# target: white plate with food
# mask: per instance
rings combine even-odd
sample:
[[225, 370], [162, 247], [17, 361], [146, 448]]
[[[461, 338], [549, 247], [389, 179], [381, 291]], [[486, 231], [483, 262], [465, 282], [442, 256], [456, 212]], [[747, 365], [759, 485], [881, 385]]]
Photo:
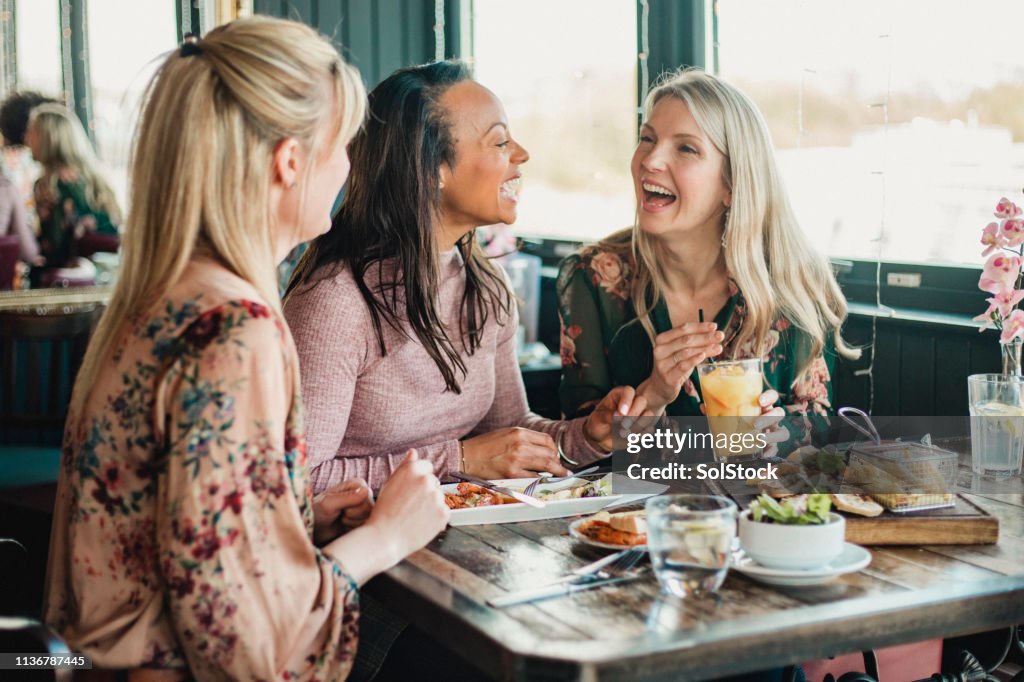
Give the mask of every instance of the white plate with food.
[[730, 568], [763, 583], [782, 586], [810, 586], [825, 583], [841, 575], [861, 570], [870, 564], [872, 557], [870, 552], [862, 547], [851, 543], [845, 543], [841, 554], [823, 567], [812, 569], [781, 569], [762, 566], [740, 551], [735, 554]]
[[[612, 474], [597, 480], [574, 478], [555, 483], [539, 485], [533, 496], [546, 503], [542, 508], [536, 508], [470, 483], [445, 484], [441, 486], [451, 513], [449, 522], [450, 526], [508, 523], [568, 517], [595, 512], [608, 505], [643, 499], [655, 493], [633, 494], [612, 494]], [[536, 479], [524, 478], [491, 481], [497, 485], [521, 492]]]
[[581, 542], [598, 548], [620, 550], [635, 546], [645, 545], [647, 540], [646, 511], [642, 509], [615, 513], [600, 512], [590, 517], [572, 522], [569, 527], [570, 535]]

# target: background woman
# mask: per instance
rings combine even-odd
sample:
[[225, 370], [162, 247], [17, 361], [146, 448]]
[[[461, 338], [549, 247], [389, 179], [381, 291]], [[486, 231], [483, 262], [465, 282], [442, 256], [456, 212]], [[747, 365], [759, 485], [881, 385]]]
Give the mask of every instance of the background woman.
[[286, 296], [285, 313], [297, 339], [308, 411], [307, 431], [317, 490], [353, 474], [366, 478], [374, 489], [387, 479], [407, 447], [416, 447], [441, 476], [456, 469], [485, 478], [532, 476], [538, 471], [566, 474], [557, 454], [559, 443], [569, 458], [583, 464], [607, 453], [613, 413], [643, 412], [643, 401], [633, 401], [633, 389], [614, 390], [599, 403], [591, 417], [568, 422], [547, 421], [529, 412], [514, 345], [518, 319], [505, 275], [481, 253], [473, 232], [478, 226], [516, 221], [520, 168], [530, 156], [511, 136], [505, 112], [493, 93], [471, 80], [467, 67], [457, 62], [442, 62], [397, 71], [371, 92], [369, 122], [351, 146], [353, 170], [347, 193], [330, 232], [313, 242]]
[[[781, 416], [778, 402], [790, 413], [822, 413], [830, 409], [830, 367], [834, 349], [846, 358], [860, 355], [844, 343], [839, 333], [847, 306], [827, 261], [808, 246], [791, 211], [777, 167], [768, 130], [759, 112], [746, 96], [713, 75], [690, 69], [674, 75], [649, 93], [645, 118], [631, 166], [637, 200], [636, 226], [585, 248], [562, 262], [559, 284], [563, 369], [560, 397], [564, 412], [570, 416], [588, 413], [610, 385], [635, 385], [653, 411], [677, 415], [700, 415], [700, 393], [694, 368], [706, 358], [764, 358], [764, 376], [770, 388], [761, 397], [763, 412]], [[701, 309], [707, 322], [698, 322]]]
[[42, 169], [42, 174], [34, 184], [35, 208], [40, 227], [40, 246], [48, 268], [67, 267], [76, 256], [75, 241], [90, 232], [117, 237], [121, 212], [112, 188], [104, 177], [92, 146], [75, 114], [61, 104], [43, 103], [32, 109], [24, 140]]
[[330, 226], [330, 208], [350, 168], [345, 146], [363, 120], [364, 92], [358, 74], [343, 62], [327, 40], [301, 24], [255, 16], [221, 26], [167, 58], [148, 88], [133, 152], [131, 205], [118, 286], [89, 348], [77, 380], [68, 419], [50, 554], [45, 615], [75, 650], [90, 654], [98, 667], [145, 671], [145, 679], [342, 679], [350, 668], [357, 639], [358, 585], [429, 541], [446, 524], [447, 512], [430, 466], [410, 454], [372, 508], [366, 483], [354, 481], [310, 498], [295, 349], [280, 312], [274, 265], [298, 243], [323, 232]]

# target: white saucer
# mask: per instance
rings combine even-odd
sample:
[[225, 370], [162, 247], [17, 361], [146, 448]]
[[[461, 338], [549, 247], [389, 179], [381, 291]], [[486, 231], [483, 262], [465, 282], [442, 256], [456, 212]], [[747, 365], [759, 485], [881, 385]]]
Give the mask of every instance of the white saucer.
[[872, 558], [871, 553], [862, 547], [851, 543], [845, 543], [842, 551], [838, 557], [825, 566], [812, 569], [786, 569], [770, 568], [760, 565], [740, 551], [734, 555], [730, 568], [761, 582], [769, 584], [785, 586], [806, 586], [822, 584], [838, 576], [860, 570], [868, 565]]

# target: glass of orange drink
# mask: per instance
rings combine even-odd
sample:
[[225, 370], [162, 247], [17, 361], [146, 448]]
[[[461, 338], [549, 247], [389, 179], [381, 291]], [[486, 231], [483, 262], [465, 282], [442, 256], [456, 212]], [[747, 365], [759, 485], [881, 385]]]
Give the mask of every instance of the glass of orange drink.
[[715, 460], [721, 462], [740, 462], [758, 458], [763, 449], [757, 443], [755, 421], [761, 413], [759, 398], [763, 390], [762, 360], [754, 358], [740, 360], [705, 363], [698, 366], [700, 386], [711, 433], [714, 439]]

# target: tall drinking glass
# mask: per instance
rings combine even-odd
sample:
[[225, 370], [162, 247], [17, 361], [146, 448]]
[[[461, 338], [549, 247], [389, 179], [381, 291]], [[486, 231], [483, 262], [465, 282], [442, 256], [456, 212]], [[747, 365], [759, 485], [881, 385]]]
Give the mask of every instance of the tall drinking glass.
[[968, 376], [969, 408], [971, 417], [972, 469], [975, 474], [1000, 479], [1021, 474], [1024, 451], [1024, 377], [999, 374], [981, 374]]
[[648, 550], [655, 573], [664, 591], [677, 597], [698, 596], [716, 592], [726, 577], [736, 531], [737, 506], [726, 497], [706, 495], [660, 495], [648, 499], [646, 503], [647, 533]]
[[761, 413], [759, 398], [763, 391], [762, 362], [759, 358], [700, 364], [698, 370], [701, 390], [711, 433], [715, 440], [715, 460], [721, 462], [742, 462], [758, 458], [763, 449], [756, 444], [757, 431], [754, 427], [754, 422]]

